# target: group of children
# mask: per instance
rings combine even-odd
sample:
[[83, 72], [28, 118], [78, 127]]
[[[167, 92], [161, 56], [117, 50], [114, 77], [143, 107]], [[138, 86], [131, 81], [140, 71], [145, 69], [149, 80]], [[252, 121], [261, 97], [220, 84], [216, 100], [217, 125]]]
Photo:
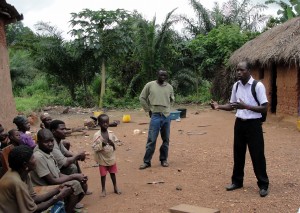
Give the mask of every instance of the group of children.
[[[100, 114], [97, 119], [100, 130], [94, 134], [92, 148], [94, 152], [94, 160], [98, 163], [101, 180], [102, 191], [101, 196], [106, 196], [106, 188], [105, 186], [107, 173], [109, 173], [113, 184], [114, 189], [114, 193], [121, 194], [121, 192], [118, 188], [116, 178], [117, 169], [115, 153], [116, 148], [115, 143], [118, 142], [118, 138], [112, 133], [108, 131], [108, 127], [111, 126], [109, 122], [109, 116], [106, 114]], [[22, 145], [26, 145], [33, 148], [37, 145], [31, 135], [26, 134], [30, 129], [30, 125], [26, 117], [20, 116], [16, 116], [13, 121], [16, 125], [18, 129], [12, 129], [5, 133], [4, 128], [0, 123], [0, 150], [4, 148], [9, 145], [17, 146]], [[41, 115], [41, 119], [42, 123], [40, 128], [47, 128], [49, 122], [53, 120], [48, 116]], [[63, 144], [66, 145], [71, 145], [69, 144]], [[1, 164], [0, 169], [1, 171]]]

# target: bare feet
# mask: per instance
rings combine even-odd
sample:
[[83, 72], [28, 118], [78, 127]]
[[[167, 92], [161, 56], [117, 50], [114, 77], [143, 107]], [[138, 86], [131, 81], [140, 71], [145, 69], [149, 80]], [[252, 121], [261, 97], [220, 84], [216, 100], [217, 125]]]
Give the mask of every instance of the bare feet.
[[102, 190], [102, 192], [100, 196], [102, 197], [106, 197], [106, 190]]
[[115, 188], [114, 190], [114, 194], [115, 193], [119, 195], [123, 193], [119, 190], [117, 189], [119, 188]]

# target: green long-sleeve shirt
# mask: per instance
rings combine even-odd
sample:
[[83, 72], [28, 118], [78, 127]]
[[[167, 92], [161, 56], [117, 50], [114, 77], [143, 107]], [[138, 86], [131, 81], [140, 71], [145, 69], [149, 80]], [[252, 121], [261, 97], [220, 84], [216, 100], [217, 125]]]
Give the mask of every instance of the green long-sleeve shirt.
[[171, 103], [175, 101], [174, 93], [173, 88], [170, 84], [165, 82], [163, 85], [159, 85], [156, 81], [151, 81], [146, 84], [141, 93], [139, 99], [142, 106], [145, 111], [148, 112], [151, 110], [153, 113], [157, 112], [161, 112], [166, 116], [170, 115]]

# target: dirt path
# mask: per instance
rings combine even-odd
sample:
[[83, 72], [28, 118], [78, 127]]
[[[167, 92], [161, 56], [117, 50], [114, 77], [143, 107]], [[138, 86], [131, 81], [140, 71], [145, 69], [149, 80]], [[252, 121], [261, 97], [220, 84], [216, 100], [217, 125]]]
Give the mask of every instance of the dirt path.
[[[112, 120], [121, 120], [123, 114], [130, 113], [132, 123], [121, 123], [118, 127], [110, 128], [124, 144], [117, 147], [117, 163], [118, 167], [117, 180], [119, 187], [122, 191], [122, 195], [113, 194], [113, 187], [108, 175], [107, 180], [107, 191], [108, 195], [104, 198], [100, 197], [100, 179], [99, 172], [92, 158], [81, 164], [83, 172], [89, 176], [89, 188], [94, 194], [85, 197], [83, 201], [85, 205], [85, 212], [94, 213], [98, 212], [113, 213], [135, 213], [139, 212], [148, 213], [166, 213], [169, 208], [183, 203], [193, 205], [218, 209], [222, 212], [270, 212], [274, 213], [289, 212], [296, 212], [300, 206], [299, 198], [300, 184], [299, 186], [300, 143], [299, 134], [294, 123], [279, 121], [269, 115], [268, 120], [264, 125], [265, 146], [267, 163], [267, 169], [270, 180], [270, 194], [264, 198], [260, 198], [249, 154], [247, 154], [244, 185], [242, 189], [231, 192], [227, 192], [224, 187], [230, 183], [233, 161], [232, 153], [234, 114], [230, 112], [214, 111], [207, 108], [201, 108], [194, 106], [187, 109], [187, 117], [179, 122], [172, 121], [171, 128], [171, 136], [169, 158], [170, 167], [166, 168], [161, 167], [158, 158], [158, 149], [162, 140], [158, 139], [158, 146], [152, 161], [152, 167], [142, 171], [138, 170], [144, 154], [147, 134], [133, 135], [133, 130], [138, 129], [147, 132], [148, 124], [139, 125], [139, 123], [149, 123], [148, 119], [143, 111], [134, 111], [128, 112], [112, 111], [106, 112]], [[67, 139], [72, 142], [72, 150], [86, 150], [92, 153], [91, 146], [91, 140], [95, 131], [88, 131], [89, 136], [74, 135]], [[84, 119], [88, 118], [90, 114], [82, 114], [70, 113], [62, 116], [51, 112], [52, 117], [64, 120], [69, 127], [82, 126]], [[187, 135], [188, 131], [196, 133], [206, 133], [202, 135]], [[160, 184], [146, 184], [155, 181], [165, 181]], [[183, 190], [176, 190], [179, 186]]]

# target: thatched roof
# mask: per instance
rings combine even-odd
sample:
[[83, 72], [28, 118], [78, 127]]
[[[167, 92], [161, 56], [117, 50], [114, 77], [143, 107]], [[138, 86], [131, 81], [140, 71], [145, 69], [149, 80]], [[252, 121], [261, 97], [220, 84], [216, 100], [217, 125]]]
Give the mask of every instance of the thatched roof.
[[4, 19], [6, 24], [7, 24], [22, 20], [23, 19], [23, 15], [18, 12], [15, 8], [15, 7], [5, 2], [7, 1], [3, 0], [0, 0], [0, 18]]
[[269, 30], [263, 33], [254, 39], [249, 41], [240, 48], [233, 53], [229, 60], [230, 65], [235, 66], [241, 61], [247, 59], [251, 64], [255, 65], [264, 65], [270, 62], [290, 64], [293, 63], [298, 63], [299, 65], [300, 59], [300, 17], [292, 19]]

